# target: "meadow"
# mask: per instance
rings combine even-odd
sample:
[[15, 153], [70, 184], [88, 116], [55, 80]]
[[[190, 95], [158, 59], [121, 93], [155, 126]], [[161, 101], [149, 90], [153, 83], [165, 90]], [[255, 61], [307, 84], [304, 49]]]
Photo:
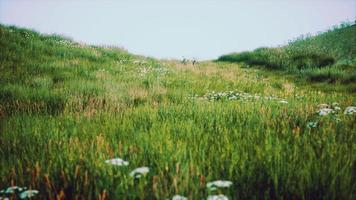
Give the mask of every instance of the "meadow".
[[259, 66], [267, 69], [281, 71], [294, 75], [297, 79], [313, 83], [332, 83], [333, 89], [346, 90], [353, 93], [356, 91], [356, 43], [356, 26], [355, 22], [346, 22], [337, 25], [325, 32], [320, 33], [316, 35], [303, 35], [293, 40], [289, 41], [287, 45], [270, 48], [259, 48], [250, 52], [243, 52], [227, 54], [219, 57], [218, 61], [234, 62], [243, 63], [245, 67], [250, 67]]
[[[356, 199], [356, 110], [349, 106], [355, 106], [356, 97], [353, 92], [353, 83], [345, 81], [342, 89], [335, 89], [333, 82], [311, 83], [304, 79], [297, 82], [292, 74], [255, 67], [246, 67], [246, 63], [204, 61], [194, 65], [172, 60], [160, 60], [131, 54], [117, 47], [100, 47], [81, 44], [57, 35], [45, 35], [29, 30], [0, 24], [0, 200], [8, 197], [17, 198], [16, 194], [9, 194], [1, 190], [13, 186], [26, 187], [39, 192], [31, 199], [170, 199], [177, 194], [190, 199], [208, 199], [220, 194], [229, 199]], [[231, 185], [213, 190], [206, 184], [218, 180], [231, 181]], [[130, 172], [139, 167], [148, 167], [149, 171], [141, 176], [130, 176]], [[120, 158], [129, 163], [119, 164], [109, 162], [115, 158]]]

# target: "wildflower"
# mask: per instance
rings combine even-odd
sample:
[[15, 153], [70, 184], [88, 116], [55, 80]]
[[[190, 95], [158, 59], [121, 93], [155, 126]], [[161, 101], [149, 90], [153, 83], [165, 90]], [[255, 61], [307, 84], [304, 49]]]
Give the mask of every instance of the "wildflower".
[[216, 188], [227, 188], [231, 186], [232, 184], [232, 182], [230, 181], [220, 180], [216, 180], [218, 181], [215, 181], [207, 183], [207, 185], [208, 189], [212, 190], [216, 190]]
[[0, 194], [4, 193], [7, 194], [11, 194], [19, 192], [21, 192], [26, 189], [27, 189], [26, 187], [22, 188], [17, 186], [10, 186], [12, 187], [8, 187], [6, 190], [2, 190], [1, 189]]
[[115, 159], [106, 160], [105, 163], [113, 165], [122, 166], [126, 166], [130, 163], [126, 161], [125, 161], [120, 158], [113, 158]]
[[351, 115], [355, 113], [356, 113], [356, 107], [354, 106], [350, 106], [346, 108], [344, 112], [345, 116], [347, 113], [347, 115]]
[[130, 171], [130, 176], [135, 178], [139, 178], [143, 175], [147, 174], [149, 172], [149, 168], [147, 167], [139, 167], [141, 168], [137, 168], [131, 172]]
[[173, 196], [172, 200], [187, 200], [189, 199], [183, 196], [177, 195], [176, 195], [174, 196]]
[[323, 108], [317, 111], [317, 112], [320, 116], [324, 116], [328, 115], [335, 112], [333, 111], [335, 110], [328, 108]]
[[134, 60], [133, 63], [133, 64], [142, 65], [146, 64], [148, 62], [138, 60]]
[[339, 106], [339, 103], [335, 102], [333, 102], [332, 105], [334, 107]]
[[334, 108], [335, 111], [340, 111], [342, 109], [340, 107], [336, 106]]
[[307, 125], [308, 128], [316, 128], [318, 124], [318, 122], [308, 122]]
[[227, 198], [226, 196], [221, 194], [222, 195], [209, 195], [207, 199], [208, 200], [228, 200], [228, 196]]
[[280, 100], [279, 103], [284, 104], [288, 104], [288, 101], [284, 100]]
[[39, 193], [39, 191], [35, 190], [27, 190], [19, 194], [20, 199], [32, 198], [33, 197]]

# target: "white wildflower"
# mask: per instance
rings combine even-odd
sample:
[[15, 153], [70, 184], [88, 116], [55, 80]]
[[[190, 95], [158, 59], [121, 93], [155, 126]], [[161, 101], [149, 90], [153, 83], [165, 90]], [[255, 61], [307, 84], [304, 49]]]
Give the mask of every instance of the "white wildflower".
[[356, 113], [356, 107], [354, 106], [349, 106], [348, 108], [347, 106], [344, 112], [345, 116], [347, 113], [347, 115], [351, 115], [355, 113]]
[[284, 104], [288, 104], [288, 101], [284, 100], [280, 100], [279, 103]]
[[139, 72], [140, 76], [144, 76], [144, 75], [149, 73], [151, 70], [151, 68], [149, 67], [145, 67], [141, 68]]
[[335, 106], [334, 109], [336, 111], [340, 111], [342, 109], [338, 106]]
[[25, 187], [23, 188], [16, 186], [12, 186], [10, 187], [9, 187], [5, 190], [0, 191], [0, 193], [13, 194], [13, 193], [20, 192], [28, 188]]
[[134, 59], [133, 64], [142, 65], [147, 64], [147, 62], [145, 61], [135, 60]]
[[316, 128], [318, 124], [318, 122], [308, 122], [307, 125], [308, 128]]
[[228, 200], [228, 197], [224, 195], [220, 194], [221, 195], [209, 195], [207, 199], [208, 200]]
[[172, 200], [187, 200], [189, 199], [183, 196], [177, 195], [176, 195], [174, 196], [173, 196]]
[[339, 103], [335, 102], [333, 102], [332, 105], [333, 107], [338, 106], [339, 106]]
[[126, 166], [130, 163], [127, 161], [122, 160], [124, 159], [119, 158], [113, 158], [115, 159], [106, 160], [105, 163], [118, 166]]
[[317, 112], [320, 116], [324, 116], [328, 115], [335, 112], [333, 111], [335, 110], [328, 108], [323, 108], [317, 111]]
[[149, 168], [147, 167], [139, 167], [141, 168], [137, 168], [131, 172], [130, 173], [129, 175], [132, 177], [136, 178], [140, 178], [141, 176], [147, 174], [149, 172]]
[[20, 194], [19, 196], [21, 200], [22, 199], [31, 198], [38, 194], [40, 192], [37, 190], [27, 190], [21, 193]]
[[208, 189], [212, 190], [216, 190], [216, 188], [226, 188], [230, 187], [233, 183], [230, 181], [220, 180], [216, 180], [218, 181], [215, 181], [207, 183], [207, 185]]

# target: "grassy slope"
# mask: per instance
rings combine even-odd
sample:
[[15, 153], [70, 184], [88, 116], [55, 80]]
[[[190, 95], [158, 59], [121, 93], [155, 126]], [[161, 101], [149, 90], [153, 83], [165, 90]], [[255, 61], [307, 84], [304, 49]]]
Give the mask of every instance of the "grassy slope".
[[221, 61], [238, 62], [243, 62], [249, 65], [259, 65], [264, 66], [270, 69], [279, 69], [295, 75], [302, 79], [306, 79], [312, 82], [324, 82], [336, 84], [343, 86], [347, 91], [356, 92], [356, 36], [356, 25], [350, 25], [344, 25], [313, 37], [301, 37], [285, 46], [277, 48], [260, 48], [250, 52], [235, 53], [222, 56], [217, 60]]
[[[185, 195], [192, 199], [202, 198], [212, 193], [207, 191], [205, 184], [209, 181], [220, 179], [232, 180], [234, 184], [231, 188], [220, 191], [232, 199], [263, 198], [332, 198], [351, 199], [355, 197], [355, 169], [355, 115], [347, 116], [340, 113], [321, 118], [315, 114], [316, 106], [321, 103], [339, 102], [342, 108], [354, 104], [356, 97], [349, 94], [340, 92], [323, 92], [312, 89], [308, 86], [298, 86], [290, 81], [257, 69], [245, 69], [234, 63], [222, 63], [204, 62], [196, 66], [184, 65], [174, 61], [160, 61], [131, 55], [119, 49], [84, 46], [53, 36], [44, 36], [28, 30], [0, 26], [0, 109], [1, 113], [0, 146], [0, 189], [15, 184], [40, 190], [40, 198], [54, 199], [64, 195], [69, 199], [80, 197], [95, 199], [106, 194], [109, 199], [159, 199], [170, 198], [175, 194]], [[246, 101], [207, 101], [200, 97], [211, 91], [226, 91], [235, 90], [265, 97], [274, 96], [287, 100], [289, 104], [281, 104], [276, 100], [259, 99]], [[148, 165], [152, 171], [139, 181], [135, 181], [127, 175], [133, 168]], [[129, 161], [129, 167], [109, 167], [104, 161], [117, 156]], [[318, 128], [307, 128], [307, 123], [313, 121], [319, 122]]]

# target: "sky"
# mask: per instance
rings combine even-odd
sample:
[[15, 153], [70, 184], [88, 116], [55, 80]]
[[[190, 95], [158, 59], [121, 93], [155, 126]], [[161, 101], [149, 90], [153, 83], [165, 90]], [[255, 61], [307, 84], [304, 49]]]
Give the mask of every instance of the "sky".
[[324, 31], [336, 24], [346, 20], [352, 21], [356, 20], [356, 0], [350, 0], [216, 0], [152, 0], [148, 1], [140, 0], [57, 0], [0, 0], [0, 23], [4, 24], [30, 28], [43, 33], [55, 33], [64, 35], [80, 42], [97, 45], [112, 45], [124, 48], [132, 53], [159, 58], [180, 58], [214, 59], [223, 54], [248, 50], [252, 50], [259, 47], [268, 47], [286, 44], [289, 40], [306, 33], [315, 34], [320, 31]]

